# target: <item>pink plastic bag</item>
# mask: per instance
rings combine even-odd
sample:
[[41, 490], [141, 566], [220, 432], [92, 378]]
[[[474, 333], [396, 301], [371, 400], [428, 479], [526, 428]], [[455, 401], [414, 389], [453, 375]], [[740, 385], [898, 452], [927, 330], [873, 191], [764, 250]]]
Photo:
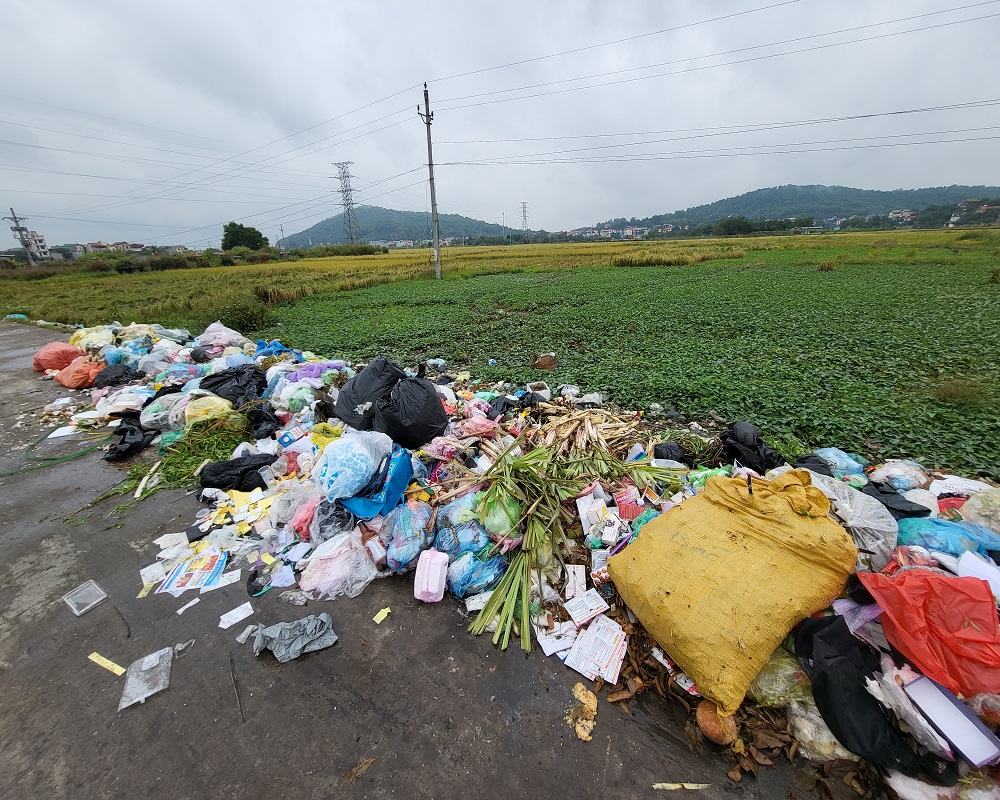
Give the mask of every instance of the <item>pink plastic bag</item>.
[[300, 505], [291, 519], [290, 524], [299, 536], [302, 541], [310, 541], [310, 527], [314, 517], [316, 508], [323, 498], [318, 494], [307, 499]]

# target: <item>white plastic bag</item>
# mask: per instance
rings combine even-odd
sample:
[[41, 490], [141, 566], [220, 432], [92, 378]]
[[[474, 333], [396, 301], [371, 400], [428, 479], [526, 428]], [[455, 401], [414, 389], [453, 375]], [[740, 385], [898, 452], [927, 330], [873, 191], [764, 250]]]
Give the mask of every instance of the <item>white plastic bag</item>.
[[356, 529], [330, 539], [319, 546], [309, 558], [308, 563], [299, 580], [299, 587], [316, 599], [332, 599], [339, 596], [357, 597], [371, 581], [378, 577], [378, 571], [362, 542], [360, 532]]
[[940, 514], [936, 495], [932, 492], [926, 489], [911, 489], [903, 493], [904, 498], [909, 501], [924, 506], [930, 510], [929, 519], [938, 518]]
[[183, 430], [183, 415], [181, 415], [180, 424], [175, 426], [171, 421], [173, 407], [179, 402], [184, 400], [186, 395], [177, 393], [161, 396], [140, 411], [140, 423], [143, 428], [148, 430], [167, 431], [172, 430], [176, 431]]
[[387, 435], [376, 432], [360, 432], [346, 435], [331, 442], [326, 446], [313, 466], [312, 475], [329, 501], [351, 497], [364, 488], [382, 462], [392, 451], [392, 439]]
[[787, 717], [795, 737], [799, 744], [798, 752], [811, 761], [820, 762], [836, 759], [859, 760], [857, 756], [845, 749], [839, 742], [824, 721], [817, 707], [812, 703], [793, 702], [788, 709]]
[[997, 533], [1000, 533], [1000, 488], [991, 488], [974, 495], [961, 506], [960, 513], [965, 521], [982, 525]]
[[248, 339], [238, 332], [225, 326], [220, 321], [216, 321], [208, 326], [202, 334], [198, 337], [197, 342], [198, 346], [215, 345], [222, 345], [223, 347], [234, 346], [240, 348], [254, 344]]

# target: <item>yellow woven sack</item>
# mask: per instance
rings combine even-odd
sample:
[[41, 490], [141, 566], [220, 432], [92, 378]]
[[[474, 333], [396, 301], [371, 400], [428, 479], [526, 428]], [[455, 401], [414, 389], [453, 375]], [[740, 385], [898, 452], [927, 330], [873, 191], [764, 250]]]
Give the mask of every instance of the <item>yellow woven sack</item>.
[[857, 550], [850, 533], [829, 518], [829, 500], [811, 484], [807, 471], [794, 469], [771, 481], [753, 480], [751, 494], [744, 479], [712, 477], [701, 492], [645, 525], [636, 541], [608, 561], [608, 570], [620, 595], [657, 642], [695, 682], [703, 695], [716, 702], [722, 714], [731, 714], [741, 705], [749, 685], [790, 630], [800, 621], [830, 605], [839, 596], [855, 566]]

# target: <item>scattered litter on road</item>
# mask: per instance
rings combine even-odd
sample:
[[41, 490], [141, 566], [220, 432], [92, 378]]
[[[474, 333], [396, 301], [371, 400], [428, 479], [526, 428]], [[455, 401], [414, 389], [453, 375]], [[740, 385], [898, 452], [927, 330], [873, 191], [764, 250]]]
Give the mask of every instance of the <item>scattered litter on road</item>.
[[118, 707], [119, 711], [137, 703], [143, 703], [151, 696], [167, 688], [169, 684], [174, 651], [172, 647], [167, 647], [133, 662], [126, 671], [124, 686]]
[[341, 776], [344, 781], [353, 785], [358, 778], [362, 777], [375, 762], [375, 757], [369, 757], [360, 760], [358, 764], [350, 770]]
[[254, 611], [249, 601], [228, 612], [220, 617], [219, 627], [223, 629], [227, 629], [233, 625], [252, 615]]
[[391, 609], [387, 607], [382, 609], [373, 617], [373, 621], [377, 624], [381, 624], [391, 613]]
[[125, 674], [126, 669], [113, 662], [96, 652], [92, 652], [87, 658], [107, 670], [118, 676]]

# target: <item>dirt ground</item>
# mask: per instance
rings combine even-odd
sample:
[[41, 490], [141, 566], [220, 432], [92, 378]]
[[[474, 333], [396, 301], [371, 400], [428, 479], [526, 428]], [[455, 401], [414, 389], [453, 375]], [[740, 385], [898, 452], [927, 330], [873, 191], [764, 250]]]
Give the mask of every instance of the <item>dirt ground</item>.
[[[165, 490], [123, 512], [115, 508], [131, 500], [118, 497], [84, 508], [124, 477], [93, 452], [61, 464], [0, 478], [0, 678], [4, 707], [0, 720], [0, 797], [38, 798], [291, 798], [591, 798], [663, 796], [653, 782], [705, 782], [709, 789], [671, 793], [709, 798], [733, 797], [784, 800], [793, 787], [787, 762], [735, 785], [725, 776], [729, 765], [713, 745], [698, 753], [687, 741], [681, 706], [648, 694], [633, 704], [631, 717], [601, 698], [592, 742], [579, 742], [564, 719], [578, 675], [534, 649], [527, 658], [515, 646], [505, 653], [465, 631], [469, 621], [454, 598], [428, 606], [412, 598], [412, 576], [377, 580], [359, 598], [291, 607], [269, 593], [251, 600], [255, 613], [247, 622], [275, 623], [326, 611], [340, 639], [334, 646], [283, 665], [234, 641], [246, 623], [221, 631], [218, 617], [250, 599], [242, 582], [200, 596], [200, 604], [177, 616], [188, 596], [151, 595], [139, 600], [139, 569], [154, 560], [157, 535], [183, 530], [201, 505], [193, 494]], [[26, 466], [26, 450], [47, 428], [27, 413], [71, 392], [30, 372], [31, 356], [40, 345], [65, 335], [29, 326], [0, 324], [0, 473]], [[141, 704], [117, 712], [123, 679], [87, 660], [93, 651], [123, 666], [154, 651], [195, 638], [194, 646], [174, 661], [169, 688]], [[110, 597], [83, 617], [73, 616], [60, 597], [88, 579], [96, 580]], [[27, 456], [68, 454], [81, 447], [71, 439], [43, 442]], [[351, 784], [341, 776], [369, 757], [375, 762]], [[241, 720], [230, 667], [231, 656], [242, 693], [246, 721]], [[371, 617], [387, 605], [393, 614], [378, 626]]]

